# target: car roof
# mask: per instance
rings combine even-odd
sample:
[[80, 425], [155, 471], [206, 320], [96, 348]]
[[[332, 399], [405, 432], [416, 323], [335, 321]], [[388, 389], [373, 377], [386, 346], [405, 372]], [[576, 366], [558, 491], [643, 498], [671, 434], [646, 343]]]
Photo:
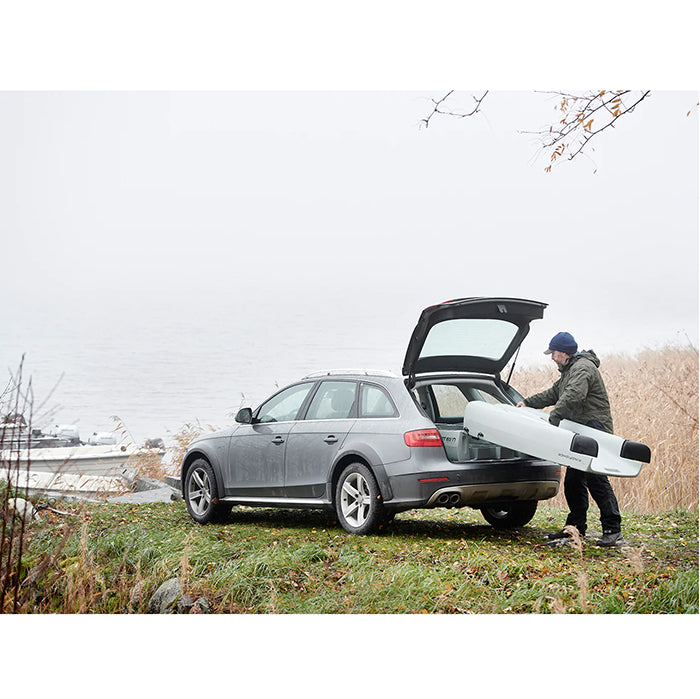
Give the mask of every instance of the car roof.
[[400, 379], [400, 376], [390, 371], [371, 369], [338, 369], [334, 370], [328, 370], [315, 372], [304, 377], [300, 380], [316, 379], [333, 376], [346, 377], [364, 377], [368, 376], [384, 378], [393, 378]]

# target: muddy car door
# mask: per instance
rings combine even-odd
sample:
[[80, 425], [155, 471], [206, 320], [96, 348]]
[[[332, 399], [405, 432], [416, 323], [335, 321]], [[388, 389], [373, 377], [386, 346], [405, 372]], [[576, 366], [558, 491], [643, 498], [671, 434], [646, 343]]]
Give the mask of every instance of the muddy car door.
[[322, 498], [326, 493], [326, 484], [330, 468], [339, 450], [356, 420], [357, 410], [357, 382], [349, 380], [327, 380], [322, 381], [310, 402], [304, 418], [295, 423], [289, 434], [285, 460], [285, 495], [289, 498]]
[[232, 436], [229, 448], [228, 468], [225, 477], [227, 495], [282, 497], [284, 487], [284, 467], [288, 436], [307, 397], [316, 384], [312, 382], [305, 382], [286, 388], [263, 403], [254, 414], [252, 424], [242, 424]]

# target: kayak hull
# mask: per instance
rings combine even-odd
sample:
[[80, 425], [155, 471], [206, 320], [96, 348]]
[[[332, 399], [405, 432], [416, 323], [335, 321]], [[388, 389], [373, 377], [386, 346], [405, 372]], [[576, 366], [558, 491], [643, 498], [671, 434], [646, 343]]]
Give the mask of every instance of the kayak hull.
[[[519, 408], [503, 404], [491, 404], [479, 401], [471, 401], [465, 406], [464, 425], [471, 438], [482, 439], [533, 456], [586, 472], [617, 477], [636, 477], [641, 470], [643, 462], [651, 460], [648, 447], [599, 430], [563, 419], [558, 427], [548, 423], [548, 413], [527, 407]], [[625, 458], [632, 455], [637, 458]]]

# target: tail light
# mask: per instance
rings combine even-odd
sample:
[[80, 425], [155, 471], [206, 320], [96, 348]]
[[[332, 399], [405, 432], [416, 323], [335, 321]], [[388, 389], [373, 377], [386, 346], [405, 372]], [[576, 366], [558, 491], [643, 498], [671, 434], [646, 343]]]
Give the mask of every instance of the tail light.
[[424, 429], [411, 431], [404, 434], [404, 440], [407, 446], [412, 447], [428, 447], [443, 446], [441, 435], [437, 429]]

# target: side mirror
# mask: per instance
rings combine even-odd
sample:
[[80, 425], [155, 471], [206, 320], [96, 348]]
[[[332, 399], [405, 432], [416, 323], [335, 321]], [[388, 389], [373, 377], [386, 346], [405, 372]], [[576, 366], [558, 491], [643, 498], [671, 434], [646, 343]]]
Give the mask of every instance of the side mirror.
[[252, 416], [252, 408], [243, 408], [238, 411], [235, 417], [235, 421], [238, 423], [247, 424], [251, 424], [253, 419]]

